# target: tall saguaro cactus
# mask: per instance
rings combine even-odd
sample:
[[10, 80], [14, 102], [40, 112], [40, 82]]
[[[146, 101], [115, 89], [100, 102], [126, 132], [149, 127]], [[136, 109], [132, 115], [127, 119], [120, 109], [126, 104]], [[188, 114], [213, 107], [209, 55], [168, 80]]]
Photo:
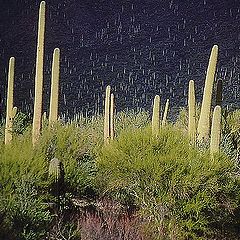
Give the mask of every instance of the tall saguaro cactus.
[[162, 122], [162, 126], [165, 126], [167, 122], [167, 117], [169, 106], [169, 99], [167, 99], [165, 106], [163, 118]]
[[153, 109], [152, 120], [152, 135], [154, 136], [158, 136], [160, 123], [160, 96], [158, 95], [156, 95], [154, 99]]
[[35, 85], [35, 89], [34, 110], [33, 121], [32, 138], [32, 142], [34, 146], [37, 142], [40, 136], [41, 123], [42, 113], [42, 106], [43, 84], [43, 69], [44, 63], [43, 65], [44, 51], [44, 46], [45, 24], [45, 18], [46, 4], [43, 0], [40, 4], [39, 14], [38, 35], [37, 53], [36, 62], [36, 66]]
[[198, 134], [198, 140], [206, 140], [209, 138], [210, 126], [210, 116], [212, 97], [212, 93], [216, 68], [218, 53], [218, 46], [214, 45], [212, 49], [209, 61], [205, 83], [205, 84], [202, 103], [200, 117], [199, 119], [197, 132]]
[[104, 126], [104, 144], [108, 144], [109, 143], [110, 135], [110, 93], [111, 89], [109, 85], [106, 87], [105, 104], [105, 109]]
[[195, 93], [195, 89], [194, 82], [195, 81], [191, 80], [189, 82], [188, 100], [188, 133], [190, 141], [194, 146], [196, 139], [196, 108]]
[[6, 121], [5, 134], [5, 144], [9, 144], [11, 142], [12, 138], [12, 134], [13, 116], [13, 96], [14, 80], [14, 76], [15, 58], [13, 57], [11, 57], [9, 61], [8, 81], [7, 102]]
[[52, 72], [51, 92], [50, 103], [49, 122], [49, 126], [53, 125], [51, 124], [57, 121], [58, 117], [58, 105], [59, 87], [59, 74], [60, 66], [59, 68], [60, 56], [60, 49], [55, 47], [53, 55]]
[[212, 123], [211, 132], [210, 149], [211, 154], [217, 153], [219, 150], [220, 146], [221, 128], [221, 108], [220, 106], [216, 106], [214, 109]]
[[110, 139], [113, 140], [114, 138], [114, 95], [112, 92], [110, 100]]

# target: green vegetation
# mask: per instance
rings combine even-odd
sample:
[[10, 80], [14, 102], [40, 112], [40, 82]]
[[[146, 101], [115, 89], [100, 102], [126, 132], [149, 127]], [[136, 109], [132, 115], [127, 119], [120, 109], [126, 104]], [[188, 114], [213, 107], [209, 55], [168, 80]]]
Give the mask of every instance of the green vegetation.
[[[57, 122], [50, 128], [44, 123], [41, 137], [37, 145], [33, 148], [31, 140], [31, 130], [28, 119], [23, 113], [19, 112], [13, 122], [13, 138], [12, 143], [4, 146], [4, 131], [1, 135], [0, 159], [0, 239], [42, 239], [46, 237], [52, 239], [74, 239], [90, 239], [85, 237], [98, 226], [101, 230], [94, 232], [95, 239], [111, 239], [106, 227], [110, 218], [118, 230], [112, 239], [116, 239], [124, 230], [118, 226], [127, 226], [131, 229], [139, 229], [138, 234], [129, 231], [137, 239], [141, 239], [140, 235], [146, 239], [238, 239], [240, 193], [239, 171], [236, 158], [239, 146], [239, 110], [223, 116], [223, 131], [221, 152], [212, 159], [208, 149], [199, 150], [190, 146], [187, 132], [183, 125], [179, 128], [179, 122], [188, 122], [184, 118], [184, 109], [176, 124], [169, 124], [159, 130], [158, 137], [152, 138], [150, 115], [146, 112], [121, 112], [116, 115], [116, 138], [104, 147], [103, 128], [104, 121], [102, 116], [96, 116], [91, 119], [81, 119], [76, 122], [67, 123]], [[59, 159], [63, 165], [64, 175], [58, 191], [54, 191], [54, 183], [48, 172], [50, 161], [54, 158]], [[112, 201], [112, 207], [120, 206], [119, 215], [112, 215], [109, 211], [109, 204], [103, 210], [98, 203]], [[82, 213], [87, 213], [88, 220], [83, 221]], [[135, 220], [126, 220], [126, 215]], [[92, 225], [85, 225], [91, 221]]]

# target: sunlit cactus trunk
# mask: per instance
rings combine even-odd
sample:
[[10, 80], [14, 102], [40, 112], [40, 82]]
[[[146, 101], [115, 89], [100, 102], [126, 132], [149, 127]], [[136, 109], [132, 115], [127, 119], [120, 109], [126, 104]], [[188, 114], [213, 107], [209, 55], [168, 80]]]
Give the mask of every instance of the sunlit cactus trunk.
[[222, 97], [223, 83], [222, 79], [220, 79], [217, 81], [216, 94], [216, 98], [215, 105], [222, 106]]
[[152, 120], [152, 135], [154, 136], [158, 136], [159, 132], [160, 122], [160, 96], [158, 95], [156, 95], [154, 99], [153, 107]]
[[194, 145], [196, 141], [196, 106], [195, 93], [195, 89], [194, 82], [195, 81], [191, 80], [189, 82], [188, 100], [188, 133], [191, 144], [193, 144]]
[[110, 86], [108, 86], [106, 87], [105, 104], [105, 108], [104, 125], [104, 144], [108, 144], [110, 139], [110, 93], [111, 89]]
[[113, 140], [114, 138], [114, 109], [115, 111], [114, 103], [115, 105], [114, 100], [114, 95], [112, 92], [110, 100], [110, 139]]
[[202, 103], [200, 117], [199, 119], [197, 132], [198, 134], [198, 140], [202, 141], [203, 140], [207, 140], [209, 139], [210, 125], [210, 114], [211, 110], [212, 94], [214, 82], [218, 53], [218, 46], [214, 45], [212, 49], [209, 61], [205, 83], [205, 84]]
[[167, 123], [167, 116], [169, 108], [169, 99], [167, 99], [165, 106], [163, 117], [162, 124], [162, 126], [165, 126]]
[[216, 106], [214, 109], [212, 123], [211, 132], [210, 149], [211, 154], [218, 153], [219, 151], [220, 146], [221, 128], [221, 108], [220, 106]]
[[33, 121], [32, 138], [32, 142], [34, 146], [37, 142], [40, 136], [41, 125], [42, 115], [42, 106], [43, 84], [43, 69], [44, 63], [43, 65], [44, 51], [44, 45], [45, 23], [45, 12], [46, 6], [45, 1], [42, 1], [40, 5], [39, 14], [38, 36], [37, 52], [36, 63], [35, 87], [34, 109]]
[[49, 122], [49, 126], [50, 126], [55, 122], [57, 121], [58, 117], [58, 105], [59, 87], [59, 75], [60, 65], [59, 67], [60, 61], [60, 50], [61, 49], [57, 48], [55, 50], [54, 48], [53, 58], [52, 69], [52, 73], [51, 92], [50, 103]]
[[9, 144], [11, 142], [12, 138], [12, 134], [13, 116], [13, 96], [14, 80], [14, 76], [15, 58], [13, 57], [11, 57], [9, 61], [8, 81], [7, 102], [6, 121], [5, 130], [5, 144]]

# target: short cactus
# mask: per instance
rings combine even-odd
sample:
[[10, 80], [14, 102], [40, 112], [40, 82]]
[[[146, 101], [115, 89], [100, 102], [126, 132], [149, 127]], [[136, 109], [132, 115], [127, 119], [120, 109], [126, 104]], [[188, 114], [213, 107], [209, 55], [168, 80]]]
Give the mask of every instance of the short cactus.
[[63, 193], [64, 177], [64, 170], [63, 165], [60, 160], [56, 159], [58, 158], [54, 158], [50, 161], [49, 168], [49, 172], [48, 170], [49, 176], [49, 178], [52, 184], [52, 190], [54, 195], [58, 196], [62, 194]]
[[60, 52], [59, 48], [55, 48], [57, 49], [54, 49], [53, 58], [52, 69], [52, 73], [51, 92], [50, 103], [49, 122], [49, 126], [50, 126], [55, 122], [57, 121], [58, 117], [58, 104], [59, 86], [59, 73], [60, 65], [59, 67], [60, 56]]
[[14, 119], [17, 114], [17, 107], [15, 107], [17, 106], [13, 107], [12, 114], [12, 119]]
[[153, 107], [152, 120], [152, 135], [154, 136], [158, 136], [160, 123], [160, 96], [158, 95], [156, 95], [154, 99]]
[[114, 138], [114, 109], [115, 111], [114, 106], [114, 95], [112, 92], [110, 100], [110, 137], [112, 141]]
[[211, 132], [210, 149], [211, 154], [213, 154], [219, 152], [220, 145], [221, 129], [221, 108], [220, 106], [216, 106], [214, 109], [212, 123]]
[[188, 133], [191, 144], [193, 144], [194, 145], [196, 141], [196, 110], [195, 93], [195, 89], [194, 82], [195, 81], [191, 80], [189, 82], [188, 100]]
[[210, 125], [210, 116], [212, 97], [212, 93], [216, 68], [218, 52], [218, 46], [214, 45], [212, 49], [209, 61], [205, 83], [204, 91], [201, 109], [200, 117], [199, 119], [197, 132], [198, 134], [198, 140], [202, 141], [203, 140], [207, 140], [209, 139]]
[[111, 89], [110, 86], [108, 86], [106, 87], [105, 104], [105, 109], [104, 126], [104, 144], [108, 144], [109, 143], [110, 135], [110, 93]]
[[165, 126], [167, 123], [167, 116], [169, 108], [169, 99], [167, 99], [165, 106], [163, 117], [162, 122], [162, 126]]
[[40, 136], [41, 123], [42, 117], [42, 105], [43, 85], [43, 69], [44, 63], [43, 65], [44, 51], [44, 43], [45, 23], [45, 11], [46, 5], [44, 0], [40, 4], [39, 15], [38, 36], [37, 54], [36, 63], [35, 87], [34, 110], [33, 121], [32, 138], [32, 142], [34, 146], [37, 142]]
[[9, 65], [8, 80], [8, 84], [7, 101], [7, 105], [6, 118], [5, 137], [5, 144], [9, 144], [11, 142], [12, 138], [12, 134], [13, 118], [13, 96], [14, 80], [14, 76], [15, 58], [13, 57], [11, 57], [9, 61]]

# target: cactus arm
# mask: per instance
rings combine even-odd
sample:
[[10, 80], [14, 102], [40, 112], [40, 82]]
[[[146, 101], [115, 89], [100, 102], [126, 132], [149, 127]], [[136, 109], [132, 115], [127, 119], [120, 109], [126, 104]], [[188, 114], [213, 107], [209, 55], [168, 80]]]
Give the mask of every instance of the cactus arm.
[[105, 114], [104, 121], [104, 144], [108, 144], [109, 143], [110, 133], [110, 93], [111, 89], [110, 86], [108, 86], [106, 87], [105, 104], [105, 112], [104, 116]]
[[153, 136], [157, 136], [159, 132], [160, 120], [160, 96], [158, 95], [156, 95], [154, 99], [153, 107], [152, 122], [152, 134]]
[[190, 80], [189, 83], [188, 101], [188, 133], [190, 141], [193, 145], [195, 144], [196, 140], [196, 107], [195, 94], [195, 90], [194, 81], [192, 80]]
[[167, 116], [169, 108], [169, 99], [167, 99], [165, 106], [163, 118], [162, 122], [162, 126], [165, 126], [167, 122]]

